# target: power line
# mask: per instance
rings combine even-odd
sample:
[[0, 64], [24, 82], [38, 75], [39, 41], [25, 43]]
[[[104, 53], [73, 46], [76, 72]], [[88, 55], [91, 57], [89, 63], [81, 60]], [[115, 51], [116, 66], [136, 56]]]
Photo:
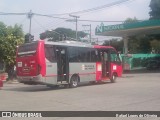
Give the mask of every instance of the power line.
[[67, 13], [57, 14], [52, 14], [49, 16], [54, 16], [52, 15], [57, 16], [65, 15], [74, 14], [82, 14], [87, 12], [91, 12], [102, 9], [110, 7], [117, 5], [118, 5], [122, 4], [126, 2], [132, 1], [134, 0], [121, 0], [114, 2], [104, 5], [96, 7], [89, 9], [79, 11]]
[[[123, 3], [129, 2], [130, 1], [134, 1], [132, 0], [116, 0], [118, 1], [114, 2], [108, 4], [93, 8], [79, 11], [75, 12], [68, 13], [58, 14], [47, 15], [46, 13], [46, 15], [44, 14], [34, 13], [31, 11], [27, 13], [10, 13], [0, 12], [0, 15], [27, 15], [27, 16], [30, 20], [29, 34], [30, 32], [31, 34], [31, 22], [33, 15], [35, 16], [46, 17], [56, 19], [67, 20], [70, 18], [64, 17], [59, 17], [54, 15], [61, 15], [76, 14], [80, 14], [87, 13], [99, 10], [110, 7], [117, 5], [119, 5]], [[116, 21], [118, 20], [114, 21], [109, 21], [103, 20], [105, 21], [101, 20], [86, 20], [76, 19], [77, 22], [76, 23], [79, 21], [84, 22], [123, 22], [126, 20]], [[42, 25], [41, 26], [42, 28]], [[77, 27], [76, 28], [77, 30]]]
[[[64, 20], [68, 20], [70, 18], [64, 17], [56, 17], [49, 15], [40, 14], [36, 13], [32, 13], [33, 15], [38, 16], [52, 18], [60, 19]], [[116, 21], [112, 20], [114, 21], [110, 20], [109, 21], [103, 20], [86, 20], [78, 19], [78, 21], [91, 22], [123, 22], [126, 20], [117, 20], [119, 21], [115, 20]], [[20, 13], [13, 13], [15, 14], [11, 13], [7, 13], [3, 14], [0, 13], [0, 15], [12, 15], [10, 14], [15, 15], [26, 15], [29, 13], [24, 14]], [[140, 20], [138, 21], [142, 21], [144, 20]]]
[[34, 13], [34, 15], [45, 17], [54, 18], [62, 19], [65, 20], [70, 18], [60, 17], [54, 17], [56, 16], [42, 14]]
[[[102, 9], [110, 7], [117, 5], [119, 5], [126, 2], [130, 1], [134, 1], [132, 0], [121, 0], [114, 2], [104, 5], [96, 7], [89, 9], [79, 11], [67, 13], [58, 14], [54, 14], [46, 15], [34, 13], [32, 13], [39, 16], [43, 16], [55, 18], [65, 19], [67, 18], [53, 17], [56, 16], [66, 15], [73, 14], [80, 14], [88, 12], [90, 12]], [[30, 13], [10, 13], [0, 12], [0, 15], [27, 15]]]
[[[116, 21], [112, 20], [107, 20], [109, 21], [103, 20], [88, 20], [78, 19], [78, 21], [80, 21], [84, 22], [82, 21], [87, 22], [124, 22], [126, 20], [114, 20]], [[55, 18], [59, 19], [68, 20], [70, 18], [62, 17], [55, 17], [50, 15], [46, 15], [34, 13], [34, 15], [41, 16], [42, 17]], [[142, 20], [137, 20], [140, 21], [144, 21]]]
[[[33, 13], [29, 12], [30, 13], [10, 13], [0, 12], [0, 15], [25, 15], [32, 16], [34, 15], [43, 17], [54, 18], [65, 20], [69, 19], [70, 18], [62, 17], [58, 17], [54, 15], [62, 15], [75, 14], [79, 14], [83, 13], [90, 12], [102, 9], [109, 7], [110, 7], [121, 4], [132, 0], [118, 0], [120, 1], [113, 2], [108, 4], [93, 8], [85, 10], [83, 10], [75, 12], [68, 13], [58, 14], [46, 15], [48, 14], [44, 15], [46, 14]], [[81, 20], [79, 19], [78, 21], [93, 22], [124, 22], [124, 20], [122, 21], [107, 21], [103, 20], [105, 21], [99, 20]]]
[[27, 15], [29, 13], [10, 13], [0, 12], [0, 15]]
[[102, 9], [110, 7], [121, 4], [132, 0], [120, 0], [109, 4], [108, 4], [101, 6], [93, 8], [87, 10], [77, 11], [79, 12], [74, 12], [71, 14], [80, 14], [88, 12], [90, 12]]
[[38, 25], [42, 28], [40, 29], [46, 30], [46, 27], [45, 27], [41, 24], [34, 18], [33, 19], [37, 25]]
[[80, 20], [80, 19], [77, 21], [88, 22], [124, 22], [126, 20], [114, 21], [109, 21], [103, 20], [105, 21], [101, 20]]

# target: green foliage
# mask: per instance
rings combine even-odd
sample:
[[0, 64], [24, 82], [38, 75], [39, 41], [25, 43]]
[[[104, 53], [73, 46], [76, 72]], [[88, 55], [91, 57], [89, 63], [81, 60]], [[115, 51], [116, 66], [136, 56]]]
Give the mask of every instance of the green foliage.
[[138, 22], [137, 18], [135, 17], [133, 18], [128, 18], [123, 22], [126, 23], [131, 23]]
[[129, 53], [133, 54], [138, 53], [138, 49], [140, 48], [139, 44], [139, 40], [134, 36], [135, 37], [131, 36], [133, 37], [129, 37], [128, 42]]
[[[151, 11], [149, 13], [151, 21], [153, 19], [160, 19], [160, 0], [151, 0], [149, 7], [150, 7]], [[156, 34], [148, 36], [151, 37], [152, 40], [160, 40], [160, 34]], [[153, 44], [152, 42], [151, 45]]]
[[[147, 54], [145, 53], [150, 53], [151, 51], [151, 42], [150, 44], [151, 40], [151, 36], [147, 36], [141, 35], [143, 36], [131, 36], [127, 39], [129, 39], [128, 41], [128, 45], [129, 53], [133, 54], [138, 53]], [[137, 18], [135, 17], [133, 18], [127, 18], [124, 23], [129, 23], [138, 22]]]
[[160, 53], [160, 41], [156, 40], [152, 40], [154, 41], [151, 41], [152, 52], [155, 53]]
[[[56, 28], [55, 30], [49, 31], [45, 31], [45, 32], [40, 34], [40, 39], [42, 39], [42, 40], [47, 38], [51, 41], [61, 41], [63, 39], [68, 38], [66, 37], [71, 38], [76, 38], [76, 31], [71, 30], [73, 29], [63, 28]], [[86, 33], [82, 32], [83, 31], [78, 31], [78, 38], [81, 38], [86, 36]]]
[[133, 58], [132, 61], [133, 66], [135, 67], [139, 67], [141, 64], [141, 58]]
[[133, 37], [129, 37], [128, 43], [129, 53], [134, 54], [139, 53], [144, 54], [152, 52], [151, 51], [150, 38], [147, 36], [131, 36]]
[[142, 54], [150, 53], [151, 52], [150, 39], [148, 37], [144, 37], [140, 39], [140, 43], [139, 52], [137, 53], [144, 53]]
[[109, 46], [113, 46], [117, 51], [119, 51], [123, 52], [123, 41], [122, 40], [114, 39], [110, 39], [112, 40], [105, 41], [103, 45]]
[[160, 0], [151, 0], [149, 7], [151, 8], [151, 11], [149, 12], [150, 16], [150, 19], [160, 19]]
[[24, 40], [23, 38], [23, 34], [22, 27], [17, 25], [13, 26], [15, 27], [10, 26], [6, 26], [4, 23], [0, 22], [0, 61], [4, 62], [7, 66], [10, 66], [15, 64], [16, 53], [16, 49], [18, 45], [22, 44]]

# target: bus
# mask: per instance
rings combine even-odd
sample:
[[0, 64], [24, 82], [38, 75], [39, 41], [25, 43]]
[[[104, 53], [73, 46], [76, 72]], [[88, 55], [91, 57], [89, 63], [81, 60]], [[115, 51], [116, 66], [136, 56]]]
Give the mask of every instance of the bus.
[[17, 77], [19, 82], [22, 83], [31, 85], [34, 84], [40, 84], [49, 86], [53, 86], [66, 85], [72, 88], [76, 87], [82, 82], [98, 82], [110, 80], [113, 84], [116, 80], [116, 78], [122, 76], [122, 63], [118, 53], [114, 48], [110, 46], [106, 46], [94, 45], [84, 43], [75, 41], [65, 41], [55, 42], [42, 40], [38, 40], [30, 43], [26, 43], [18, 47], [17, 51], [16, 60]]

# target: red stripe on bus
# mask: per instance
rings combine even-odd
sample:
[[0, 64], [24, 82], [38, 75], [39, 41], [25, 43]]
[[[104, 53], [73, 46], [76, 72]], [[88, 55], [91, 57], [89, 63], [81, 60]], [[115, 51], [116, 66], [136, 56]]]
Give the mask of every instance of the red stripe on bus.
[[46, 77], [54, 77], [59, 75], [45, 75], [47, 76], [43, 76]]
[[[81, 76], [82, 75], [83, 75], [96, 74], [96, 72], [92, 72], [94, 73], [81, 73], [83, 74], [76, 73]], [[56, 75], [52, 74], [54, 75], [47, 75], [44, 77], [49, 77], [62, 76], [66, 76], [64, 75]], [[69, 74], [71, 76], [75, 74]]]

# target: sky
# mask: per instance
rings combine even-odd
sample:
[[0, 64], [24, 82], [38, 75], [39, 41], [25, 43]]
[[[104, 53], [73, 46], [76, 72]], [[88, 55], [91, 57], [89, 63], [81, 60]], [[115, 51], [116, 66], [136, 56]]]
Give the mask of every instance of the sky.
[[[112, 3], [120, 0], [0, 0], [0, 12], [11, 13], [29, 13], [30, 9], [34, 13], [51, 15], [67, 13], [70, 13], [78, 11], [85, 10], [101, 6]], [[140, 20], [144, 20], [149, 19], [149, 14], [148, 14], [150, 10], [149, 5], [151, 0], [131, 0], [129, 1], [119, 5], [117, 5], [99, 10], [87, 13], [81, 14], [73, 14], [80, 17], [77, 19], [84, 20], [89, 20], [108, 21], [123, 21], [127, 19], [128, 18], [133, 18], [135, 17]], [[32, 19], [32, 26], [31, 33], [35, 36], [35, 40], [39, 38], [39, 34], [47, 30], [50, 30], [58, 28], [56, 27], [61, 27], [70, 28], [74, 30], [75, 30], [76, 26], [75, 22], [68, 22], [65, 20], [54, 18], [43, 17], [37, 16], [33, 16]], [[6, 24], [7, 26], [12, 25], [12, 26], [16, 24], [21, 25], [22, 25], [24, 32], [27, 33], [29, 32], [29, 20], [26, 15], [17, 16], [13, 15], [0, 15], [0, 21]], [[86, 30], [90, 29], [87, 27], [83, 27], [83, 25], [90, 25], [91, 23], [92, 29], [92, 37], [98, 37], [96, 36], [94, 35], [96, 26], [101, 24], [101, 22], [86, 22], [78, 21], [78, 30]], [[104, 25], [109, 25], [120, 24], [120, 22], [105, 22]], [[70, 19], [74, 19], [71, 17], [67, 14], [68, 15], [57, 16], [60, 17], [64, 17]], [[107, 37], [103, 37], [101, 38], [99, 37], [101, 39], [107, 39]]]

